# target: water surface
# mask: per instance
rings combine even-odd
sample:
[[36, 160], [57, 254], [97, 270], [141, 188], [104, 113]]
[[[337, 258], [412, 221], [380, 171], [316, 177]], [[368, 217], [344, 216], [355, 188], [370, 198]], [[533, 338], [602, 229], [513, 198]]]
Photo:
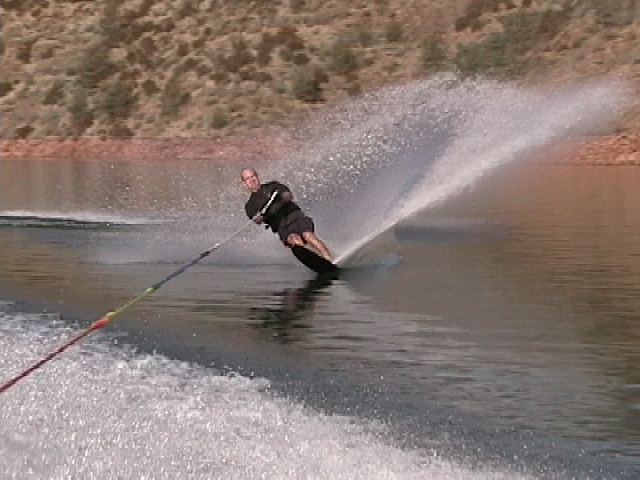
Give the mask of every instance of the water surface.
[[3, 299], [0, 338], [0, 374], [8, 378], [108, 311], [118, 307], [216, 243], [224, 244], [210, 256], [116, 318], [110, 325], [4, 393], [0, 410], [0, 470], [19, 478], [143, 478], [479, 478], [637, 478], [640, 465], [639, 301], [636, 293], [640, 268], [640, 173], [634, 168], [558, 167], [530, 157], [574, 128], [603, 119], [616, 95], [606, 87], [587, 87], [550, 96], [493, 85], [451, 87], [420, 84], [367, 100], [329, 119], [345, 128], [311, 128], [318, 137], [299, 155], [261, 168], [265, 180], [274, 175], [289, 184], [335, 252], [348, 256], [348, 267], [338, 279], [315, 279], [268, 232], [248, 223], [241, 210], [245, 197], [234, 169], [202, 161], [166, 162], [118, 162], [10, 160], [0, 161], [0, 294]]

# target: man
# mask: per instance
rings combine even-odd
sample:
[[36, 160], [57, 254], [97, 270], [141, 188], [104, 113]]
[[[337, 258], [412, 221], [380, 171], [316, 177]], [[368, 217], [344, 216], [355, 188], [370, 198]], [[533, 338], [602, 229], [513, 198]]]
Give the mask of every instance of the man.
[[[288, 247], [309, 245], [327, 260], [331, 261], [332, 257], [324, 242], [317, 237], [314, 232], [314, 224], [311, 218], [305, 215], [297, 204], [293, 200], [293, 195], [287, 186], [275, 181], [262, 184], [255, 169], [248, 168], [241, 171], [241, 179], [244, 185], [251, 193], [250, 197], [245, 205], [245, 210], [248, 217], [258, 224], [265, 223], [273, 232], [278, 234], [282, 242]], [[275, 199], [263, 216], [261, 211], [276, 190], [278, 192]]]

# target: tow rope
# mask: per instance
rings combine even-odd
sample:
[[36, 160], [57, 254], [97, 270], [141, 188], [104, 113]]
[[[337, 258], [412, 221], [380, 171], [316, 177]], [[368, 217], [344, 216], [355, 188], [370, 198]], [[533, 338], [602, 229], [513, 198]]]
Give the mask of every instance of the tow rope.
[[[12, 378], [0, 385], [0, 393], [4, 392], [28, 375], [39, 368], [76, 343], [96, 330], [106, 327], [110, 321], [145, 297], [154, 293], [166, 283], [184, 272], [201, 261], [223, 245], [231, 240], [253, 223], [253, 219], [246, 223], [227, 238], [220, 242], [205, 250], [190, 262], [177, 269], [161, 280], [152, 285], [139, 295], [129, 300], [118, 308], [107, 313], [81, 332], [72, 337], [66, 342]], [[271, 196], [268, 201], [259, 213], [263, 217], [279, 192], [275, 191]]]

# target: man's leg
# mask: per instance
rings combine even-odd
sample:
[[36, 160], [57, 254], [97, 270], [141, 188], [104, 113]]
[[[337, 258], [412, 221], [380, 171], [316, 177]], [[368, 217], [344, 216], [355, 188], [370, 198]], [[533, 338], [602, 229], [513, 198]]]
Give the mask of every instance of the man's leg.
[[304, 246], [305, 242], [300, 235], [295, 233], [292, 233], [287, 236], [286, 243], [289, 246]]
[[314, 232], [307, 231], [302, 233], [302, 236], [305, 242], [309, 243], [314, 248], [327, 260], [332, 261], [332, 256], [330, 252], [322, 240], [317, 237]]

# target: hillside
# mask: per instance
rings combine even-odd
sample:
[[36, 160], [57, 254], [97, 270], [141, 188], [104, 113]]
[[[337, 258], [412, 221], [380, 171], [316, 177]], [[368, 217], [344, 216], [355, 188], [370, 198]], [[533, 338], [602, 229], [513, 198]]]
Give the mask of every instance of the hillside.
[[[270, 126], [285, 125], [311, 109], [385, 85], [446, 71], [455, 71], [461, 76], [479, 75], [523, 82], [567, 81], [603, 74], [615, 74], [636, 82], [640, 79], [640, 0], [356, 0], [348, 2], [333, 0], [162, 0], [0, 0], [0, 53], [2, 60], [0, 83], [0, 139], [38, 139], [51, 137], [158, 138], [228, 136]], [[621, 131], [636, 131], [640, 125], [640, 107], [631, 104], [624, 120], [616, 127]]]

